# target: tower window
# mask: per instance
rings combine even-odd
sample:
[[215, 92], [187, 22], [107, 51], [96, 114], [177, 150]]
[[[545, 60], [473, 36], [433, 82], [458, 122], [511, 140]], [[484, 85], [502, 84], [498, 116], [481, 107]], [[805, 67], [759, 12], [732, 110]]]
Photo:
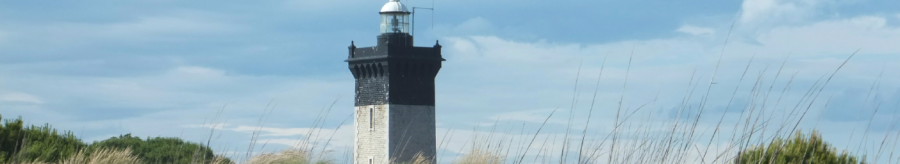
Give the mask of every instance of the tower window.
[[373, 122], [374, 124], [373, 119], [374, 112], [373, 108], [370, 108], [369, 115], [369, 119], [370, 131], [374, 130], [373, 129]]

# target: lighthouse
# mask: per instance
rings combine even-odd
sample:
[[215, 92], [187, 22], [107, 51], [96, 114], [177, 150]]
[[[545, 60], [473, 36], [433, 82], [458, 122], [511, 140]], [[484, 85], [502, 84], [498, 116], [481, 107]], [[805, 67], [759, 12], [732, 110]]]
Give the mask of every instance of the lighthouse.
[[377, 45], [370, 47], [357, 47], [352, 42], [349, 48], [349, 53], [346, 61], [355, 80], [355, 117], [354, 164], [380, 164], [410, 162], [417, 154], [434, 162], [436, 154], [435, 113], [435, 78], [441, 67], [441, 62], [446, 60], [441, 57], [441, 45], [437, 42], [431, 47], [417, 47], [413, 45], [413, 38], [410, 34], [410, 12], [405, 5], [397, 0], [390, 0], [380, 9], [380, 33], [377, 37]]

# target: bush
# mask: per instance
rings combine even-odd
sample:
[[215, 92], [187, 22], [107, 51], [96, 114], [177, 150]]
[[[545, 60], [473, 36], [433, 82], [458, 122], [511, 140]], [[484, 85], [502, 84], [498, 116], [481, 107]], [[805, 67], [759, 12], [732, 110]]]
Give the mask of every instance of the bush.
[[[0, 124], [0, 162], [5, 163], [9, 162], [30, 161], [34, 161], [53, 162], [65, 159], [77, 153], [77, 151], [87, 146], [71, 132], [67, 131], [61, 134], [49, 125], [25, 127], [21, 118], [4, 120], [4, 124]], [[0, 116], [1, 121], [3, 116]]]
[[858, 163], [866, 163], [858, 158], [850, 155], [845, 151], [838, 153], [837, 149], [832, 147], [827, 143], [822, 140], [821, 136], [817, 131], [813, 131], [810, 135], [804, 135], [798, 131], [791, 140], [784, 140], [779, 137], [767, 146], [761, 145], [749, 148], [740, 152], [734, 161], [737, 164], [776, 163], [777, 164], [812, 163], [839, 163], [843, 164]]
[[[186, 142], [178, 138], [167, 138], [159, 137], [143, 140], [130, 134], [122, 135], [88, 145], [78, 138], [70, 131], [60, 133], [49, 125], [25, 127], [22, 118], [4, 120], [0, 127], [0, 163], [43, 163], [47, 162], [76, 163], [209, 163], [233, 163], [227, 158], [214, 155], [212, 150], [205, 146], [196, 143]], [[126, 157], [123, 152], [131, 155]]]
[[170, 138], [162, 137], [150, 138], [143, 140], [130, 134], [125, 134], [118, 137], [113, 137], [109, 139], [93, 143], [88, 150], [105, 149], [124, 149], [131, 148], [134, 155], [139, 157], [143, 163], [214, 163], [212, 162], [233, 163], [225, 158], [218, 157], [214, 155], [212, 150], [205, 146], [196, 143], [186, 142], [178, 138]]

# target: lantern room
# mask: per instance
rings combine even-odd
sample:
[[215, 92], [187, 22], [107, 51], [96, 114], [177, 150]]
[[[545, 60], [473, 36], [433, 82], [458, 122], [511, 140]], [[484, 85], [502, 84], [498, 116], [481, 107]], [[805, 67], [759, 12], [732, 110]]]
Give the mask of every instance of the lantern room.
[[410, 13], [406, 6], [397, 0], [391, 0], [383, 6], [380, 12], [381, 18], [380, 30], [382, 34], [395, 33], [409, 33], [410, 27]]

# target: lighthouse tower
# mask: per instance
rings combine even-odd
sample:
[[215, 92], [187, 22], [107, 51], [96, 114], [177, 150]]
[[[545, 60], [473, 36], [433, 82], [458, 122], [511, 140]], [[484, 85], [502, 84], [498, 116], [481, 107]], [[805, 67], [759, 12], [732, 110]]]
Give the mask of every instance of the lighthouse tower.
[[435, 112], [435, 78], [441, 67], [442, 58], [441, 47], [438, 43], [430, 47], [414, 47], [413, 38], [410, 34], [410, 13], [406, 6], [397, 0], [391, 0], [380, 10], [380, 33], [377, 37], [377, 45], [370, 47], [356, 47], [353, 43], [349, 48], [348, 64], [355, 80], [355, 125], [354, 164], [380, 164], [408, 162], [418, 154], [433, 160], [436, 155]]

